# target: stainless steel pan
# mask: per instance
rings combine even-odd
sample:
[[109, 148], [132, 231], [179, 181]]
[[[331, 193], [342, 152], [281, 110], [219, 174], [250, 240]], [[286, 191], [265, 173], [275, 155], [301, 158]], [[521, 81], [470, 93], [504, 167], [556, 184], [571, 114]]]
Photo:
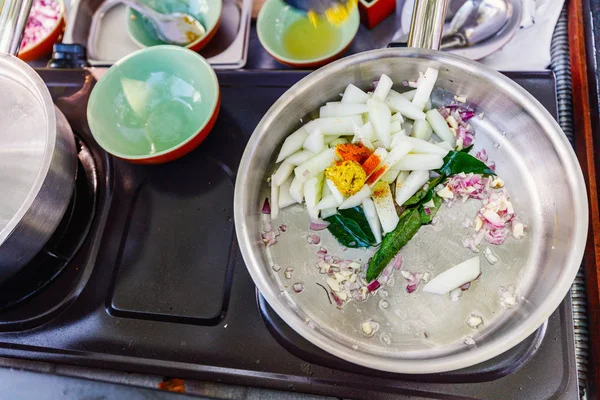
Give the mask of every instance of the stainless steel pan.
[[49, 92], [43, 81], [32, 68], [15, 56], [31, 4], [31, 0], [4, 0], [0, 7], [0, 283], [17, 273], [45, 244], [57, 227], [65, 211], [72, 193], [76, 166], [76, 154], [73, 134], [64, 116], [54, 106]]
[[[566, 295], [580, 265], [587, 236], [588, 207], [583, 177], [573, 150], [558, 125], [546, 110], [525, 90], [499, 73], [467, 59], [423, 48], [377, 50], [348, 57], [314, 72], [287, 91], [271, 108], [257, 126], [248, 144], [240, 164], [235, 193], [235, 219], [238, 241], [248, 269], [259, 290], [276, 312], [296, 331], [315, 345], [345, 360], [371, 368], [400, 373], [432, 373], [458, 369], [485, 361], [504, 352], [524, 339], [544, 323]], [[501, 261], [492, 266], [482, 259], [482, 277], [455, 303], [447, 297], [418, 292], [408, 295], [404, 289], [401, 276], [396, 277], [396, 284], [363, 303], [350, 302], [342, 311], [330, 305], [324, 291], [314, 282], [325, 283], [315, 266], [317, 246], [307, 244], [308, 216], [300, 205], [285, 210], [273, 226], [285, 223], [289, 229], [279, 237], [279, 243], [266, 250], [261, 240], [261, 206], [268, 193], [266, 179], [274, 170], [274, 161], [283, 140], [324, 103], [336, 99], [349, 82], [366, 89], [384, 72], [396, 82], [418, 78], [418, 73], [431, 66], [440, 69], [435, 102], [446, 101], [440, 96], [463, 95], [485, 115], [484, 120], [472, 119], [476, 132], [476, 148], [486, 148], [497, 165], [497, 172], [504, 179], [518, 214], [529, 225], [526, 237], [493, 247]], [[403, 269], [430, 272], [435, 275], [474, 254], [462, 246], [462, 240], [471, 232], [461, 226], [466, 216], [472, 218], [479, 206], [476, 201], [470, 201], [458, 209], [441, 209], [439, 225], [423, 227], [401, 252], [405, 260]], [[419, 47], [438, 47], [445, 4], [431, 0], [416, 1], [410, 44]], [[325, 230], [320, 236], [329, 251], [345, 259], [360, 258], [365, 262], [372, 252], [343, 250]], [[377, 321], [381, 328], [374, 336], [366, 338], [359, 325], [368, 318]], [[517, 293], [518, 304], [511, 309], [501, 302], [501, 292], [508, 290]], [[473, 330], [465, 323], [471, 313], [483, 316], [484, 326]], [[298, 295], [291, 289], [294, 282], [303, 282], [306, 289]], [[285, 279], [283, 271], [288, 265], [294, 268], [293, 279]], [[271, 268], [274, 262], [284, 267], [278, 273]], [[475, 345], [468, 345], [464, 338], [473, 338]], [[382, 299], [389, 303], [387, 308], [380, 307]]]

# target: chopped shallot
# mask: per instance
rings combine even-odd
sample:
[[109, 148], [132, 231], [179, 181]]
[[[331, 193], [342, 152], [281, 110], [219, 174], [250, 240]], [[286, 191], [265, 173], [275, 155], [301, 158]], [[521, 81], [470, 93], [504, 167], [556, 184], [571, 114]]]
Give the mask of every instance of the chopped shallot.
[[423, 274], [419, 272], [415, 273], [408, 271], [401, 271], [401, 275], [402, 274], [404, 278], [408, 280], [408, 283], [405, 289], [406, 289], [407, 293], [413, 293], [418, 287], [422, 279], [423, 275]]
[[499, 261], [499, 259], [496, 254], [492, 251], [490, 247], [486, 247], [483, 252], [484, 255], [488, 262], [493, 265], [494, 264]]
[[300, 282], [296, 282], [298, 283], [294, 283], [293, 288], [294, 292], [299, 294], [300, 292], [301, 294], [304, 290], [304, 285]]
[[34, 0], [27, 21], [20, 47], [23, 50], [36, 44], [49, 34], [58, 24], [61, 11], [61, 3], [56, 0]]
[[267, 248], [277, 243], [277, 238], [280, 234], [279, 231], [274, 231], [270, 230], [268, 231], [264, 231], [261, 236], [263, 242]]
[[376, 290], [381, 286], [380, 282], [376, 279], [375, 279], [367, 285], [367, 288], [369, 292], [372, 292]]
[[277, 264], [273, 264], [272, 268], [275, 272], [279, 272], [281, 270], [281, 266]]
[[314, 235], [308, 235], [307, 238], [307, 242], [310, 244], [319, 244], [321, 241], [320, 237], [318, 235]]
[[462, 295], [462, 291], [460, 288], [456, 288], [450, 292], [450, 295], [451, 301], [456, 302]]
[[467, 325], [473, 329], [477, 329], [481, 326], [484, 324], [483, 318], [475, 314], [471, 314], [467, 320]]
[[260, 211], [264, 214], [271, 214], [271, 210], [268, 197], [267, 199], [266, 197], [265, 200], [263, 204], [262, 211]]
[[325, 229], [329, 226], [329, 222], [318, 220], [320, 221], [311, 221], [309, 228], [310, 230], [315, 231], [320, 231]]
[[291, 267], [286, 268], [286, 269], [284, 274], [286, 279], [290, 279], [292, 278], [293, 268]]
[[343, 302], [337, 294], [333, 291], [329, 292], [331, 293], [332, 297], [336, 303], [338, 307], [342, 307], [344, 303]]
[[370, 320], [363, 322], [361, 325], [361, 329], [366, 336], [369, 337], [375, 334], [379, 329], [379, 323], [376, 322], [371, 320]]

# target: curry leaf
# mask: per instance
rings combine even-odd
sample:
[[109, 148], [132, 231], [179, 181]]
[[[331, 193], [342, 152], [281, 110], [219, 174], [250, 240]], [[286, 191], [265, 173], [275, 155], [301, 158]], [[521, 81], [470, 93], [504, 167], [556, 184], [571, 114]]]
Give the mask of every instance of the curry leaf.
[[399, 251], [418, 231], [421, 225], [421, 220], [418, 208], [414, 208], [404, 212], [401, 217], [398, 224], [394, 230], [386, 234], [382, 241], [381, 246], [370, 261], [368, 267], [365, 279], [369, 282], [377, 278], [390, 261], [394, 258]]
[[419, 190], [404, 203], [403, 206], [408, 207], [412, 207], [417, 206], [421, 204], [430, 200], [432, 194], [435, 187], [443, 181], [446, 177], [442, 175], [438, 176], [429, 180], [425, 187]]
[[344, 246], [351, 248], [366, 247], [377, 245], [367, 220], [361, 207], [355, 207], [344, 210], [339, 210], [338, 213], [325, 219], [329, 224], [328, 229], [333, 236]]
[[459, 151], [450, 151], [444, 158], [444, 163], [439, 171], [442, 175], [449, 176], [455, 175], [461, 173], [468, 173], [481, 174], [487, 176], [497, 174], [484, 163], [475, 157], [467, 153]]

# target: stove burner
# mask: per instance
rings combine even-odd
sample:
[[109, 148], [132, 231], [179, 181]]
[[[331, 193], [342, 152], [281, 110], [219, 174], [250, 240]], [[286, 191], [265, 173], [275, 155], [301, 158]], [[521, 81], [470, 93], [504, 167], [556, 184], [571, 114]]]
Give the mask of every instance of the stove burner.
[[76, 142], [78, 158], [73, 194], [64, 216], [57, 229], [44, 247], [19, 273], [3, 284], [4, 290], [0, 290], [0, 312], [21, 303], [38, 293], [57, 278], [77, 252], [86, 238], [94, 216], [96, 199], [97, 175], [91, 152], [81, 140], [76, 137]]

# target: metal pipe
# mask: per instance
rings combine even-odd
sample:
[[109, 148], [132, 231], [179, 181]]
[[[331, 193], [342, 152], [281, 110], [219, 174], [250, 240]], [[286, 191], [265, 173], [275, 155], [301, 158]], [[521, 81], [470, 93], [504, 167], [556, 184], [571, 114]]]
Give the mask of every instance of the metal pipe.
[[448, 0], [415, 0], [408, 42], [408, 47], [425, 48], [435, 50], [440, 48], [444, 23]]
[[0, 53], [6, 53], [12, 55], [17, 55], [20, 47], [22, 37], [31, 8], [33, 0], [4, 0], [0, 10]]

